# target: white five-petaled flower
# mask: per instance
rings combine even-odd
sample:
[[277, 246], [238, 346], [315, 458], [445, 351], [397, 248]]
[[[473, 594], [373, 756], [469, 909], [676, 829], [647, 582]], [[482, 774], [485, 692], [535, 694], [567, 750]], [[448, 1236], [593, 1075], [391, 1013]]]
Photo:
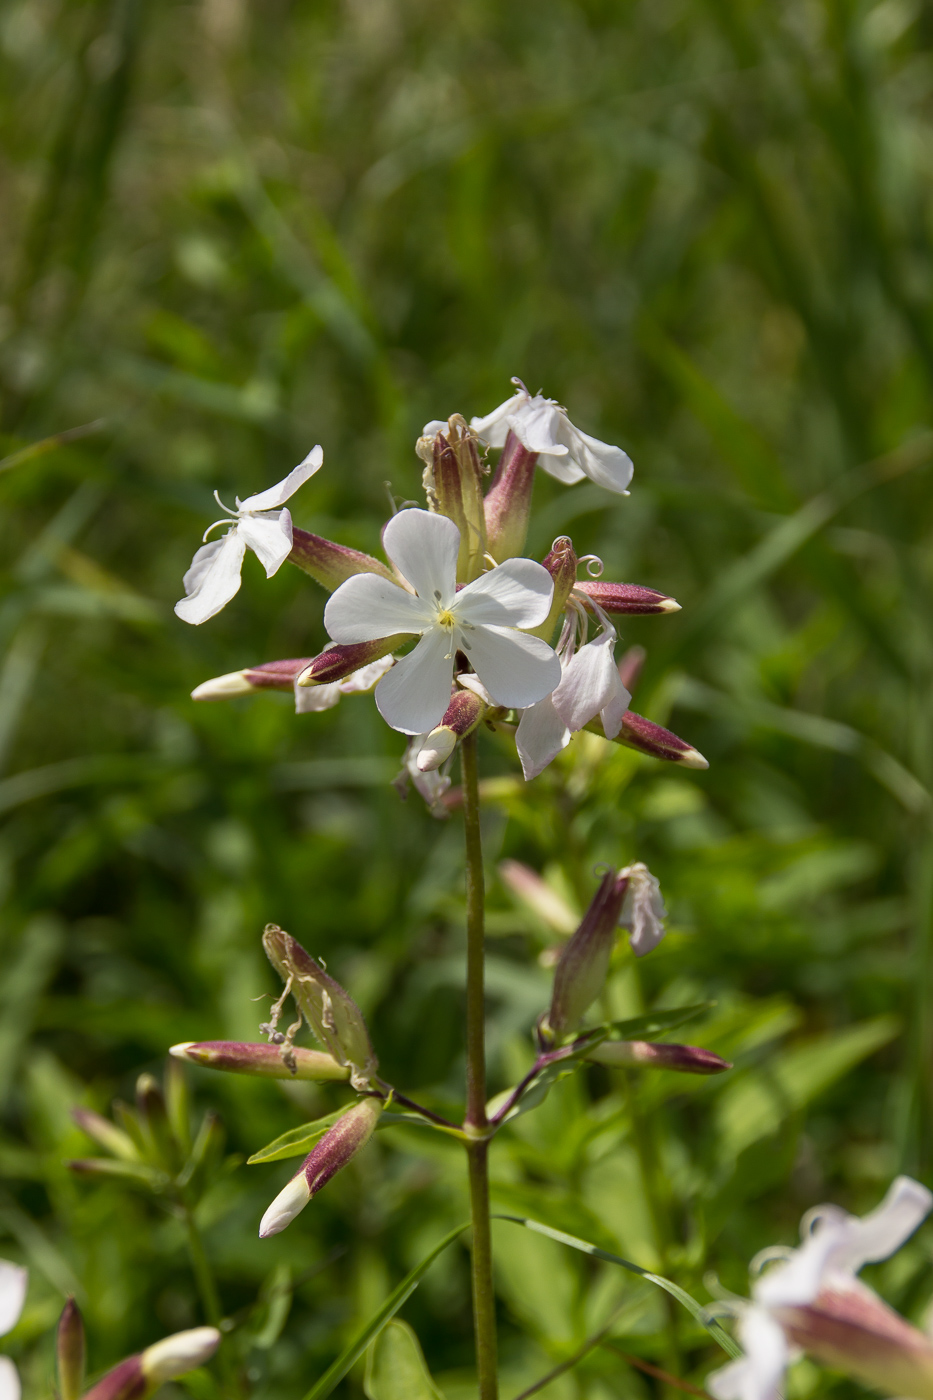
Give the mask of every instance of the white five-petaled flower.
[[383, 677], [374, 693], [378, 709], [390, 727], [411, 735], [427, 733], [439, 723], [449, 703], [456, 652], [461, 650], [497, 704], [522, 709], [547, 695], [560, 680], [560, 663], [550, 645], [517, 629], [538, 627], [548, 616], [553, 590], [552, 578], [543, 566], [529, 559], [511, 558], [457, 591], [456, 570], [461, 532], [447, 517], [416, 509], [405, 509], [393, 517], [384, 530], [383, 545], [407, 588], [372, 574], [358, 574], [346, 580], [333, 594], [325, 607], [324, 624], [333, 641], [346, 644], [370, 641], [397, 634], [420, 635], [418, 645]]
[[571, 594], [568, 604], [566, 620], [557, 648], [562, 670], [560, 682], [552, 693], [524, 711], [516, 733], [516, 744], [526, 781], [536, 777], [569, 742], [571, 736], [600, 714], [605, 736], [611, 739], [617, 735], [632, 696], [621, 680], [614, 656], [617, 633], [605, 613], [598, 609], [601, 630], [593, 640], [577, 648], [578, 634], [586, 635], [586, 614]]
[[[855, 1276], [865, 1264], [886, 1259], [906, 1241], [932, 1208], [933, 1194], [911, 1178], [901, 1176], [895, 1180], [881, 1204], [866, 1216], [858, 1218], [833, 1205], [821, 1206], [805, 1215], [800, 1225], [804, 1241], [796, 1250], [766, 1250], [753, 1261], [753, 1269], [773, 1258], [782, 1259], [759, 1276], [752, 1289], [752, 1301], [740, 1308], [737, 1332], [746, 1355], [709, 1376], [706, 1385], [716, 1400], [776, 1400], [787, 1363], [799, 1357], [802, 1347], [833, 1365], [880, 1385], [891, 1384], [895, 1394], [933, 1394], [933, 1347]], [[922, 1389], [915, 1387], [918, 1376], [926, 1379]]]
[[236, 511], [228, 510], [215, 491], [215, 498], [230, 518], [216, 521], [205, 531], [204, 540], [219, 525], [231, 525], [220, 538], [201, 544], [183, 581], [186, 597], [176, 604], [175, 612], [183, 621], [199, 625], [215, 615], [236, 595], [240, 586], [242, 565], [246, 549], [252, 549], [265, 567], [267, 577], [274, 575], [292, 550], [293, 530], [290, 512], [283, 504], [322, 466], [323, 452], [319, 444], [280, 483], [241, 502], [236, 497]]
[[[25, 1300], [28, 1278], [28, 1270], [5, 1260], [0, 1260], [0, 1336], [4, 1336], [13, 1329], [20, 1317]], [[21, 1390], [18, 1373], [14, 1364], [8, 1357], [0, 1356], [0, 1400], [20, 1400]]]
[[[513, 378], [512, 382], [517, 386], [515, 394], [485, 417], [471, 419], [471, 430], [493, 447], [503, 446], [510, 429], [528, 451], [538, 453], [541, 468], [563, 483], [573, 484], [587, 477], [600, 486], [625, 495], [633, 473], [633, 465], [628, 455], [619, 447], [608, 445], [582, 432], [571, 423], [565, 410], [555, 401], [538, 394], [532, 396], [519, 379]], [[428, 424], [425, 434], [438, 425]]]

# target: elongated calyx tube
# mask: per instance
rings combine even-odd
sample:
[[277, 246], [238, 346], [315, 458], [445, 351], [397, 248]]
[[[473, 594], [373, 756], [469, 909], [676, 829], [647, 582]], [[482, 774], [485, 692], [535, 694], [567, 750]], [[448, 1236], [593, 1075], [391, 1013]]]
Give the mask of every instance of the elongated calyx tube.
[[410, 639], [404, 634], [397, 634], [369, 642], [346, 644], [333, 644], [316, 656], [298, 673], [297, 684], [301, 687], [329, 684], [342, 680], [357, 671], [384, 657]]
[[349, 1067], [351, 1083], [357, 1088], [365, 1088], [378, 1066], [362, 1014], [354, 1001], [335, 979], [329, 976], [296, 940], [276, 925], [266, 925], [263, 937], [263, 946], [270, 961], [283, 980], [317, 1039], [340, 1065]]
[[642, 1041], [604, 1041], [585, 1056], [589, 1060], [608, 1065], [639, 1065], [651, 1068], [667, 1069], [687, 1073], [705, 1075], [720, 1073], [731, 1068], [731, 1063], [712, 1052], [700, 1047], [669, 1043], [661, 1043]]
[[576, 591], [593, 600], [605, 613], [635, 615], [662, 614], [680, 611], [680, 605], [675, 599], [656, 590], [643, 586], [631, 584], [607, 582], [600, 579], [576, 582]]
[[617, 935], [619, 918], [628, 884], [628, 876], [610, 870], [604, 877], [581, 923], [563, 950], [556, 966], [551, 1006], [548, 1013], [546, 1028], [554, 1038], [562, 1038], [577, 1028], [584, 1014], [603, 989]]
[[823, 1288], [810, 1305], [776, 1307], [771, 1310], [791, 1342], [827, 1366], [852, 1376], [887, 1395], [911, 1396], [918, 1400], [933, 1400], [933, 1341], [900, 1316], [868, 1288], [856, 1287], [849, 1289]]
[[349, 1065], [341, 1064], [330, 1054], [290, 1045], [225, 1041], [179, 1043], [171, 1047], [170, 1054], [178, 1059], [208, 1068], [268, 1078], [320, 1081], [346, 1081], [350, 1074]]
[[119, 1363], [85, 1394], [84, 1400], [144, 1400], [167, 1381], [183, 1375], [205, 1364], [215, 1352], [221, 1340], [221, 1333], [213, 1327], [200, 1327], [172, 1335]]
[[485, 497], [484, 508], [488, 551], [498, 563], [523, 553], [528, 530], [535, 467], [538, 454], [527, 450], [511, 430], [507, 436], [492, 483]]
[[375, 1129], [384, 1106], [383, 1101], [375, 1097], [366, 1097], [349, 1109], [323, 1137], [304, 1161], [300, 1169], [273, 1201], [265, 1213], [260, 1224], [260, 1238], [265, 1238], [283, 1231], [316, 1194], [366, 1145]]
[[453, 752], [457, 743], [475, 730], [489, 707], [480, 697], [470, 690], [456, 690], [452, 696], [450, 704], [439, 725], [427, 735], [416, 759], [417, 768], [421, 772], [430, 772], [440, 767]]
[[69, 1297], [60, 1316], [56, 1337], [56, 1358], [60, 1400], [79, 1400], [83, 1390], [85, 1369], [85, 1335], [83, 1321], [80, 1311], [73, 1297]]
[[[613, 741], [659, 759], [677, 763], [690, 769], [704, 770], [709, 767], [708, 760], [695, 748], [668, 730], [627, 709], [624, 715], [620, 729]], [[591, 721], [584, 728], [605, 737], [603, 731], [596, 721]]]
[[417, 447], [418, 453], [426, 463], [423, 482], [430, 510], [445, 515], [456, 524], [461, 533], [457, 565], [457, 580], [462, 583], [471, 582], [483, 572], [486, 547], [486, 531], [483, 494], [483, 472], [474, 436], [462, 416], [454, 414], [448, 421], [447, 428], [430, 437], [420, 438]]
[[287, 560], [297, 565], [331, 593], [348, 578], [360, 573], [374, 573], [390, 580], [393, 576], [387, 566], [368, 554], [333, 542], [293, 526], [292, 548]]

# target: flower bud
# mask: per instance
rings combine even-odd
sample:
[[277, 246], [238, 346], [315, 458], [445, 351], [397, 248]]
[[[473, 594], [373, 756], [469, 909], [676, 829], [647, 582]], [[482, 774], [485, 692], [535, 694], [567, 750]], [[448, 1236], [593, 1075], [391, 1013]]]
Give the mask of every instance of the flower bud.
[[499, 873], [503, 881], [516, 896], [557, 933], [564, 935], [573, 934], [579, 919], [564, 899], [534, 870], [518, 861], [507, 859], [499, 864]]
[[76, 1107], [71, 1110], [71, 1116], [80, 1129], [115, 1157], [127, 1161], [139, 1162], [140, 1153], [132, 1137], [107, 1119], [91, 1110], [81, 1107]]
[[[710, 765], [701, 753], [671, 732], [627, 709], [623, 717], [621, 727], [613, 741], [659, 759], [675, 762], [692, 769], [705, 770]], [[595, 733], [603, 734], [601, 728], [595, 720], [584, 727]]]
[[430, 509], [451, 519], [461, 532], [457, 568], [457, 580], [463, 583], [472, 582], [483, 571], [486, 546], [486, 530], [482, 489], [483, 472], [474, 437], [462, 416], [456, 414], [432, 437], [423, 437], [418, 444], [418, 454], [426, 461], [423, 482]]
[[578, 561], [570, 537], [563, 536], [555, 540], [550, 551], [542, 562], [551, 575], [554, 585], [551, 607], [547, 618], [538, 628], [530, 629], [531, 634], [539, 637], [546, 641], [550, 641], [572, 590], [576, 585], [576, 576]]
[[383, 1100], [368, 1096], [351, 1107], [321, 1139], [305, 1160], [297, 1173], [273, 1201], [262, 1218], [259, 1233], [261, 1239], [283, 1231], [318, 1191], [365, 1146], [375, 1129], [384, 1106]]
[[166, 1381], [181, 1376], [202, 1365], [214, 1354], [221, 1340], [221, 1333], [214, 1327], [201, 1327], [176, 1334], [162, 1340], [140, 1353], [127, 1358], [109, 1372], [85, 1395], [84, 1400], [144, 1400]]
[[365, 1087], [378, 1065], [361, 1012], [347, 992], [323, 970], [297, 941], [277, 926], [269, 924], [264, 931], [263, 944], [267, 955], [292, 994], [302, 1014], [319, 1041], [341, 1066], [350, 1066], [350, 1081], [356, 1089]]
[[681, 606], [676, 600], [653, 589], [639, 585], [607, 582], [598, 579], [577, 582], [576, 590], [591, 599], [605, 612], [611, 614], [661, 614], [679, 611]]
[[262, 1077], [318, 1081], [349, 1079], [349, 1066], [340, 1064], [330, 1054], [285, 1044], [247, 1043], [228, 1041], [181, 1042], [171, 1047], [170, 1054], [178, 1059], [209, 1068]]
[[704, 1048], [677, 1044], [640, 1041], [604, 1041], [586, 1055], [585, 1059], [609, 1065], [639, 1065], [701, 1075], [716, 1074], [732, 1068], [731, 1063]]
[[308, 662], [298, 674], [296, 684], [301, 687], [331, 684], [343, 680], [355, 672], [381, 659], [409, 639], [404, 634], [397, 634], [388, 637], [366, 642], [341, 645], [332, 644]]
[[628, 648], [618, 662], [618, 669], [621, 681], [630, 694], [634, 691], [642, 670], [647, 653], [643, 647], [636, 645]]
[[855, 1287], [838, 1290], [823, 1288], [811, 1304], [773, 1308], [773, 1314], [790, 1341], [825, 1365], [853, 1377], [888, 1395], [912, 1396], [919, 1400], [933, 1400], [933, 1341], [912, 1326], [870, 1290], [854, 1281]]
[[563, 950], [556, 968], [551, 1006], [547, 1018], [550, 1032], [560, 1039], [576, 1029], [586, 1011], [603, 989], [617, 935], [616, 931], [628, 884], [627, 874], [610, 871], [604, 877], [580, 925]]
[[206, 701], [227, 699], [268, 689], [289, 691], [293, 688], [295, 677], [309, 666], [313, 658], [308, 657], [274, 661], [219, 676], [202, 683], [191, 693], [191, 698], [198, 701]]
[[73, 1297], [69, 1297], [59, 1319], [56, 1340], [56, 1353], [60, 1400], [79, 1400], [83, 1390], [85, 1367], [85, 1336], [82, 1315]]
[[471, 690], [455, 690], [447, 710], [438, 726], [427, 735], [417, 757], [417, 766], [420, 772], [435, 771], [452, 754], [457, 743], [475, 730], [487, 709], [485, 702]]
[[537, 454], [526, 449], [510, 429], [507, 436], [493, 480], [485, 499], [484, 509], [488, 552], [500, 563], [509, 558], [521, 555], [524, 549], [529, 522], [532, 492]]
[[368, 554], [335, 543], [293, 526], [293, 544], [288, 559], [310, 575], [331, 593], [349, 577], [361, 573], [374, 573], [384, 578], [395, 581], [390, 569], [378, 560]]

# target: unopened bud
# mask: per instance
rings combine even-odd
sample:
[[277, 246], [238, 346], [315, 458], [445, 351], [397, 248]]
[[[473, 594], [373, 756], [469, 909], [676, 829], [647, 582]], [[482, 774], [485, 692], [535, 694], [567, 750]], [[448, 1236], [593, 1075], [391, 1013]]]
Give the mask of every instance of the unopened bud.
[[491, 486], [486, 496], [484, 507], [488, 551], [498, 563], [522, 554], [527, 536], [537, 453], [528, 451], [510, 429], [507, 436]]
[[607, 582], [599, 579], [577, 582], [576, 589], [594, 602], [605, 612], [611, 614], [634, 614], [638, 615], [671, 613], [681, 610], [681, 606], [675, 599], [656, 590], [639, 585]]
[[287, 1044], [247, 1043], [228, 1041], [183, 1042], [171, 1047], [170, 1054], [178, 1059], [209, 1068], [262, 1077], [316, 1081], [345, 1080], [349, 1078], [349, 1066], [340, 1064], [329, 1054]]
[[378, 1065], [361, 1012], [347, 992], [323, 970], [297, 941], [277, 926], [269, 924], [264, 931], [263, 944], [268, 957], [291, 992], [302, 1014], [319, 1041], [340, 1065], [349, 1066], [351, 1083], [357, 1088], [365, 1087]]
[[306, 664], [298, 674], [296, 684], [301, 687], [331, 684], [342, 680], [385, 657], [408, 639], [404, 634], [397, 634], [377, 640], [352, 644], [332, 644]]
[[331, 593], [347, 579], [359, 573], [373, 573], [394, 582], [394, 577], [387, 566], [368, 554], [338, 544], [293, 526], [293, 544], [288, 559], [310, 575]]
[[71, 1110], [71, 1116], [80, 1129], [114, 1156], [125, 1161], [139, 1162], [140, 1153], [131, 1136], [105, 1118], [91, 1110], [81, 1107], [77, 1107]]
[[646, 656], [646, 652], [643, 647], [636, 645], [626, 650], [618, 662], [618, 672], [623, 685], [631, 694], [634, 690], [639, 679]]
[[261, 1239], [283, 1231], [312, 1198], [366, 1145], [375, 1129], [384, 1106], [383, 1100], [368, 1096], [349, 1109], [323, 1137], [304, 1161], [300, 1169], [273, 1201], [262, 1218], [259, 1233]]
[[56, 1338], [56, 1353], [60, 1400], [79, 1400], [83, 1390], [85, 1367], [85, 1334], [81, 1313], [73, 1297], [69, 1297], [59, 1319]]
[[107, 1374], [85, 1395], [84, 1400], [144, 1400], [165, 1382], [183, 1375], [206, 1363], [215, 1352], [221, 1340], [221, 1333], [214, 1327], [201, 1327], [176, 1334], [164, 1339], [136, 1355], [127, 1358]]
[[629, 878], [619, 922], [630, 930], [630, 945], [634, 953], [640, 957], [653, 950], [663, 939], [665, 932], [664, 920], [667, 913], [657, 878], [653, 876], [644, 863], [639, 862], [628, 867], [622, 874]]
[[859, 1380], [887, 1395], [911, 1396], [918, 1400], [933, 1400], [933, 1341], [912, 1326], [866, 1287], [854, 1287], [846, 1290], [822, 1289], [811, 1305], [772, 1308], [773, 1315], [783, 1328], [789, 1340], [825, 1365]]
[[427, 735], [415, 761], [420, 772], [435, 771], [452, 754], [457, 743], [475, 730], [487, 709], [485, 702], [470, 689], [456, 691], [439, 725]]
[[[419, 440], [417, 451], [426, 463], [423, 482], [430, 509], [451, 519], [461, 532], [457, 568], [457, 580], [463, 583], [471, 582], [483, 571], [486, 546], [486, 532], [482, 486], [483, 473], [474, 436], [461, 415], [455, 415], [430, 438], [426, 436]], [[434, 430], [437, 425], [431, 422], [427, 427]]]
[[704, 1048], [677, 1044], [640, 1041], [604, 1041], [586, 1055], [586, 1059], [609, 1065], [637, 1065], [703, 1075], [716, 1074], [732, 1068], [731, 1063]]
[[515, 895], [556, 932], [564, 935], [571, 934], [577, 927], [579, 919], [566, 901], [534, 870], [518, 861], [507, 859], [500, 863], [499, 872], [503, 881]]
[[[613, 741], [659, 759], [678, 763], [690, 769], [705, 770], [710, 764], [700, 752], [671, 732], [629, 710], [624, 714], [620, 730]], [[602, 734], [601, 727], [594, 721], [586, 725], [586, 729]]]
[[200, 684], [191, 694], [191, 698], [198, 701], [207, 701], [229, 699], [263, 690], [289, 691], [293, 688], [295, 677], [308, 667], [313, 658], [307, 657], [268, 662], [213, 678]]
[[618, 922], [628, 884], [627, 874], [610, 871], [604, 877], [580, 925], [563, 950], [556, 968], [551, 1006], [547, 1018], [550, 1031], [555, 1037], [561, 1038], [576, 1029], [585, 1013], [603, 989], [616, 939]]
[[555, 540], [550, 551], [542, 562], [552, 577], [554, 587], [551, 605], [548, 616], [539, 627], [531, 630], [531, 634], [539, 637], [546, 641], [551, 640], [571, 592], [576, 585], [576, 577], [578, 562], [570, 537], [563, 536]]

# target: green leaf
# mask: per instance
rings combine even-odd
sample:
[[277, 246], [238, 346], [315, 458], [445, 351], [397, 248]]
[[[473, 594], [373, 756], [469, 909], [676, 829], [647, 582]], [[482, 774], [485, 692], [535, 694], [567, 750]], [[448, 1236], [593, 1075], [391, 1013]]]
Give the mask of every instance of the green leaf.
[[787, 1118], [800, 1110], [863, 1060], [898, 1034], [901, 1025], [894, 1017], [879, 1017], [870, 1021], [800, 1043], [729, 1085], [719, 1098], [717, 1112], [720, 1160], [731, 1161], [741, 1152], [758, 1140], [776, 1131]]
[[468, 1228], [469, 1222], [465, 1222], [447, 1234], [392, 1292], [387, 1300], [356, 1337], [348, 1345], [324, 1374], [306, 1394], [302, 1400], [321, 1400], [330, 1395], [388, 1321], [392, 1319], [415, 1289], [426, 1271], [437, 1257]]
[[708, 1318], [703, 1306], [672, 1281], [651, 1272], [634, 1263], [576, 1237], [554, 1229], [528, 1218], [496, 1213], [492, 1218], [514, 1223], [601, 1260], [615, 1264], [655, 1284], [672, 1296], [686, 1308], [700, 1325], [705, 1328], [727, 1354], [736, 1359], [742, 1354], [738, 1346], [716, 1320]]
[[443, 1400], [442, 1394], [434, 1383], [427, 1368], [417, 1336], [407, 1323], [397, 1319], [391, 1321], [384, 1327], [370, 1347], [363, 1387], [368, 1400]]
[[614, 1022], [598, 1028], [607, 1030], [607, 1039], [612, 1040], [641, 1039], [651, 1039], [699, 1017], [716, 1005], [712, 1000], [674, 1009], [657, 1011], [641, 1016], [618, 1022]]
[[280, 1160], [306, 1154], [343, 1115], [347, 1110], [343, 1108], [311, 1122], [289, 1131], [274, 1140], [247, 1159], [248, 1165]]

